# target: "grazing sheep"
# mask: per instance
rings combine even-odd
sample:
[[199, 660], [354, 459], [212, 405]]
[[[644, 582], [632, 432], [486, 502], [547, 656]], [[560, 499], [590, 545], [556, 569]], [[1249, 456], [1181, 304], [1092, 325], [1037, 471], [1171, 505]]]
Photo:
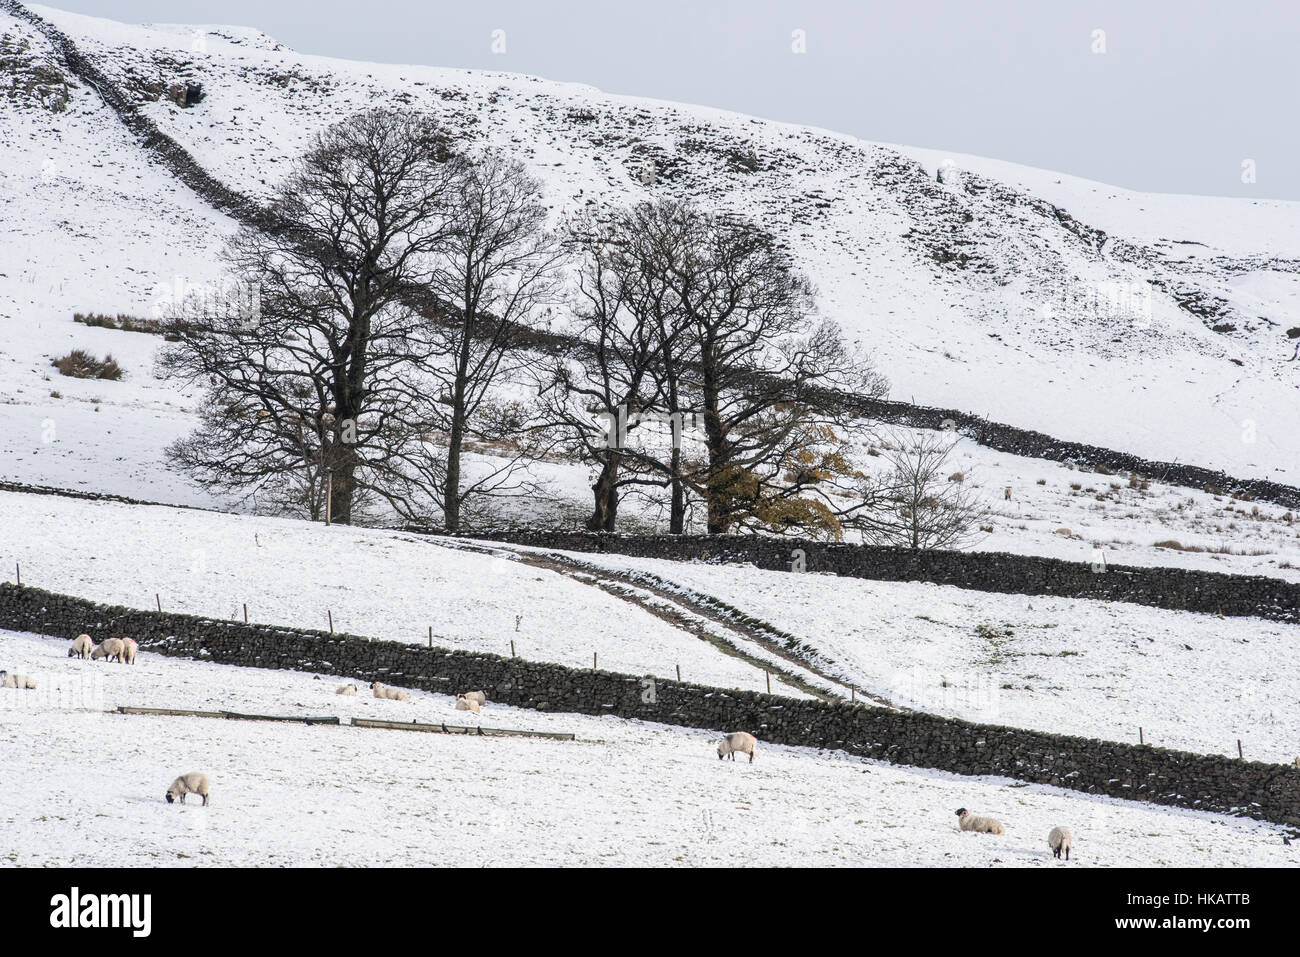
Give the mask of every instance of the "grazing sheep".
[[122, 652], [118, 660], [123, 663], [133, 665], [135, 661], [138, 650], [138, 643], [132, 638], [127, 637], [122, 639]]
[[1066, 827], [1056, 826], [1049, 832], [1048, 841], [1054, 857], [1059, 859], [1064, 851], [1065, 860], [1069, 860], [1072, 838], [1071, 832]]
[[95, 647], [93, 641], [88, 634], [80, 634], [73, 642], [67, 653], [68, 657], [75, 657], [83, 659], [89, 659]]
[[371, 686], [375, 698], [402, 701], [410, 701], [409, 694], [404, 690], [397, 688], [393, 688], [376, 681]]
[[26, 675], [11, 673], [6, 671], [0, 670], [0, 688], [10, 688], [24, 690], [36, 690], [36, 685], [35, 680]]
[[487, 701], [486, 694], [482, 691], [471, 691], [459, 696], [471, 700], [477, 701], [480, 707], [486, 706]]
[[356, 685], [351, 683], [339, 687], [336, 691], [336, 695], [357, 696], [357, 689]]
[[736, 752], [749, 754], [750, 764], [754, 760], [756, 749], [757, 740], [753, 735], [746, 732], [733, 732], [728, 734], [717, 744], [717, 754], [721, 760], [729, 755], [734, 762]]
[[1002, 824], [995, 819], [991, 818], [972, 815], [966, 808], [960, 808], [956, 813], [959, 819], [959, 825], [962, 830], [1001, 835], [1005, 832]]
[[477, 698], [471, 698], [466, 695], [458, 695], [456, 701], [456, 710], [467, 710], [477, 714], [481, 711], [481, 707]]
[[207, 806], [209, 801], [209, 785], [208, 780], [204, 774], [197, 772], [190, 772], [177, 777], [166, 791], [165, 796], [167, 803], [173, 803], [178, 796], [184, 805], [186, 795], [190, 793], [199, 794], [202, 798], [203, 806]]
[[116, 659], [119, 663], [123, 660], [124, 646], [120, 639], [112, 638], [107, 639], [94, 649], [91, 657], [95, 660], [102, 658], [106, 658], [110, 660]]

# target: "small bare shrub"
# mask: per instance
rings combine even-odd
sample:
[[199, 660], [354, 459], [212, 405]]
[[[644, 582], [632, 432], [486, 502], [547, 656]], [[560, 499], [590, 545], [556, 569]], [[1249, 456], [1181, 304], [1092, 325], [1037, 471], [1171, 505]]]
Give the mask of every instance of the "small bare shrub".
[[119, 380], [123, 377], [123, 371], [110, 354], [100, 361], [84, 350], [76, 349], [62, 357], [52, 360], [52, 364], [63, 375], [76, 378]]

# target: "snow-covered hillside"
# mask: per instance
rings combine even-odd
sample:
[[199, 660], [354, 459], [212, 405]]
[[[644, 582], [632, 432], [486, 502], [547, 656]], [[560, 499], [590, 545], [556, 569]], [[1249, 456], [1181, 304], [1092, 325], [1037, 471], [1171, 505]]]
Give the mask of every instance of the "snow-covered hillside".
[[[512, 647], [521, 658], [590, 668], [595, 653], [601, 669], [674, 678], [678, 665], [684, 679], [703, 684], [759, 690], [766, 688], [765, 672], [658, 618], [652, 611], [556, 573], [483, 554], [454, 549], [417, 535], [278, 519], [84, 501], [48, 496], [0, 494], [0, 562], [9, 569], [3, 580], [13, 580], [15, 561], [21, 564], [24, 583], [126, 607], [149, 608], [159, 596], [164, 609], [223, 619], [241, 618], [246, 602], [250, 621], [324, 630], [332, 617], [336, 631], [382, 639], [424, 643], [432, 627], [436, 646], [509, 655]], [[781, 693], [800, 694], [781, 685]]]
[[[0, 494], [0, 576], [10, 581], [19, 562], [25, 583], [110, 604], [150, 609], [158, 594], [165, 610], [240, 620], [246, 601], [250, 621], [324, 629], [332, 613], [335, 630], [390, 640], [424, 642], [431, 626], [438, 646], [508, 654], [572, 666], [589, 667], [595, 652], [600, 667], [625, 673], [676, 677], [716, 686], [763, 690], [770, 667], [775, 691], [796, 696], [808, 693], [779, 679], [786, 670], [817, 692], [848, 696], [840, 681], [894, 705], [982, 722], [1120, 741], [1136, 740], [1140, 726], [1148, 743], [1205, 753], [1233, 754], [1239, 738], [1253, 759], [1288, 763], [1295, 755], [1300, 718], [1287, 704], [1300, 696], [1300, 674], [1289, 665], [1300, 627], [1251, 618], [1225, 618], [1110, 602], [984, 593], [925, 583], [896, 583], [605, 555], [558, 553], [577, 565], [578, 575], [516, 561], [513, 556], [543, 556], [550, 550], [435, 539], [405, 533], [26, 494]], [[648, 601], [601, 570], [648, 572], [656, 579], [631, 579], [632, 586], [666, 582], [683, 596], [720, 600], [795, 637], [812, 649], [812, 657], [783, 658], [725, 623], [709, 622], [702, 637], [661, 612], [684, 613], [661, 596]]]
[[[1284, 845], [1285, 828], [1237, 818], [1093, 797], [1043, 786], [899, 767], [808, 749], [761, 745], [755, 763], [717, 761], [712, 734], [636, 721], [523, 711], [492, 705], [470, 722], [446, 696], [417, 693], [409, 704], [337, 696], [332, 676], [240, 668], [142, 654], [135, 667], [66, 659], [61, 640], [0, 631], [0, 665], [19, 661], [38, 679], [37, 691], [0, 690], [0, 744], [11, 772], [0, 777], [0, 863], [23, 866], [518, 866], [522, 865], [685, 866], [1294, 866], [1297, 845]], [[426, 734], [352, 727], [104, 714], [118, 705], [389, 718], [574, 733], [575, 741]], [[176, 774], [201, 769], [211, 780], [211, 804], [167, 805], [162, 794]], [[964, 805], [1001, 818], [1005, 836], [959, 832], [952, 811]], [[1073, 829], [1071, 862], [1052, 860], [1045, 835], [1060, 823]]]
[[1300, 739], [1300, 715], [1289, 705], [1300, 696], [1300, 673], [1291, 665], [1300, 627], [1252, 618], [1228, 618], [1112, 602], [984, 593], [928, 583], [870, 581], [811, 573], [795, 574], [742, 567], [582, 553], [574, 557], [594, 567], [648, 572], [689, 592], [713, 596], [791, 635], [816, 650], [821, 670], [900, 706], [969, 720], [1136, 743], [1141, 727], [1146, 743], [1195, 752], [1235, 755], [1238, 739], [1255, 760], [1291, 763]]
[[[74, 322], [74, 312], [154, 317], [190, 292], [224, 283], [221, 252], [248, 209], [225, 215], [183, 183], [206, 172], [230, 190], [262, 202], [316, 134], [351, 112], [376, 106], [430, 110], [463, 148], [494, 147], [522, 161], [539, 180], [555, 227], [577, 214], [666, 197], [751, 216], [778, 235], [816, 286], [819, 308], [876, 360], [896, 399], [973, 413], [1068, 440], [1300, 486], [1300, 203], [1145, 194], [1003, 162], [859, 140], [838, 133], [513, 74], [357, 62], [299, 54], [249, 26], [123, 24], [30, 4], [130, 101], [117, 111], [13, 0], [0, 0], [0, 479], [202, 507], [186, 509], [0, 490], [0, 578], [117, 605], [336, 632], [797, 697], [848, 698], [981, 722], [1119, 741], [1179, 748], [1289, 764], [1299, 751], [1297, 626], [1118, 603], [980, 592], [919, 582], [879, 582], [724, 565], [576, 553], [257, 514], [258, 502], [218, 500], [167, 465], [164, 449], [196, 426], [198, 394], [155, 376], [162, 336]], [[762, 744], [755, 764], [717, 761], [712, 731], [495, 706], [471, 717], [446, 696], [414, 691], [410, 703], [334, 695], [341, 676], [243, 668], [143, 654], [135, 667], [67, 659], [65, 640], [0, 630], [0, 669], [35, 676], [37, 691], [0, 690], [0, 865], [759, 865], [1054, 866], [1045, 837], [1054, 824], [1071, 827], [1080, 865], [1295, 866], [1294, 829], [1015, 782], [891, 766], [842, 753]], [[1286, 507], [1079, 464], [1019, 457], [958, 435], [942, 473], [987, 508], [968, 547], [1128, 565], [1163, 565], [1300, 579], [1300, 520]], [[390, 730], [111, 713], [118, 705], [409, 719], [575, 733], [575, 741], [421, 734]], [[556, 455], [527, 464], [536, 490], [498, 502], [481, 522], [575, 526], [591, 506], [591, 466]], [[872, 474], [917, 432], [877, 424], [847, 457]], [[180, 178], [128, 129], [144, 115], [200, 168]], [[167, 806], [161, 792], [176, 774], [192, 769], [214, 779], [212, 806]], [[117, 360], [120, 380], [61, 376], [51, 361], [76, 348]], [[620, 503], [621, 530], [662, 530], [662, 515], [633, 494]], [[952, 812], [961, 805], [1003, 820], [1005, 836], [959, 832]], [[497, 447], [467, 448], [464, 475], [499, 461]], [[533, 320], [568, 332], [569, 308], [559, 300]], [[492, 397], [528, 398], [516, 377]]]
[[[1067, 438], [1286, 482], [1300, 475], [1293, 437], [1300, 429], [1299, 379], [1287, 330], [1300, 327], [1300, 203], [1139, 194], [1009, 164], [869, 143], [841, 135], [701, 108], [603, 94], [593, 88], [507, 74], [357, 63], [298, 54], [248, 28], [131, 25], [33, 7], [61, 29], [212, 173], [234, 189], [262, 196], [316, 131], [350, 111], [378, 104], [430, 108], [462, 142], [507, 148], [543, 179], [557, 221], [570, 212], [658, 196], [689, 196], [714, 207], [742, 209], [781, 234], [819, 288], [822, 309], [876, 355], [900, 399], [967, 409]], [[106, 348], [125, 335], [72, 327], [72, 310], [146, 313], [160, 287], [217, 279], [216, 255], [231, 225], [147, 161], [90, 88], [69, 86], [67, 110], [52, 114], [37, 95], [11, 97], [0, 121], [5, 231], [0, 237], [0, 347], [10, 382], [7, 433], [65, 414], [38, 378], [47, 356], [73, 339]], [[104, 385], [110, 403], [132, 392], [172, 428], [174, 393], [134, 369], [127, 383]], [[33, 27], [0, 13], [0, 34], [29, 44], [29, 57], [53, 54]], [[186, 82], [202, 85], [203, 99], [183, 108], [159, 91]], [[1150, 285], [1151, 316], [1141, 314], [1113, 298]]]

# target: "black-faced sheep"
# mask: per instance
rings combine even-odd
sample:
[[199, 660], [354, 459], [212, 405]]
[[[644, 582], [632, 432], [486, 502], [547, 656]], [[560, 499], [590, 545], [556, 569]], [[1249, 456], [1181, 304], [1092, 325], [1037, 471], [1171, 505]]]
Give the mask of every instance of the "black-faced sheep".
[[717, 753], [720, 760], [728, 756], [734, 761], [736, 752], [747, 753], [751, 764], [755, 758], [757, 739], [752, 734], [745, 732], [733, 732], [726, 735], [717, 745]]
[[190, 772], [177, 777], [168, 788], [165, 794], [165, 798], [168, 803], [173, 803], [178, 796], [181, 803], [184, 804], [186, 795], [190, 793], [195, 793], [201, 796], [203, 805], [207, 807], [209, 800], [209, 782], [204, 774], [197, 772]]
[[409, 695], [405, 690], [384, 685], [376, 680], [371, 686], [374, 697], [376, 698], [400, 701], [410, 701]]
[[458, 695], [455, 706], [456, 710], [467, 710], [477, 714], [482, 709], [477, 698], [471, 698], [466, 695]]
[[93, 641], [88, 634], [80, 634], [73, 642], [67, 653], [68, 657], [74, 657], [88, 660], [91, 656], [95, 647]]
[[1049, 832], [1048, 841], [1053, 854], [1054, 858], [1060, 858], [1063, 851], [1065, 859], [1069, 860], [1072, 838], [1071, 832], [1066, 827], [1056, 826]]
[[960, 808], [956, 813], [959, 819], [959, 825], [961, 830], [1001, 835], [1005, 832], [1002, 824], [994, 818], [972, 815], [966, 808]]

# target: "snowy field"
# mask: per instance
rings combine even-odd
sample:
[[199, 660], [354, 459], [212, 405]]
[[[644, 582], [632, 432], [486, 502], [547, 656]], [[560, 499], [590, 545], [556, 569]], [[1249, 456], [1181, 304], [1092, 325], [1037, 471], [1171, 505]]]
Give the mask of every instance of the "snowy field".
[[[1300, 672], [1288, 665], [1300, 636], [1300, 627], [1252, 618], [1223, 618], [1122, 603], [984, 593], [925, 583], [894, 583], [693, 563], [568, 553], [595, 568], [644, 570], [692, 592], [717, 598], [816, 647], [819, 670], [902, 706], [974, 720], [1122, 741], [1137, 741], [1139, 726], [1150, 743], [1208, 753], [1234, 754], [1237, 738], [1254, 759], [1288, 762], [1300, 751], [1300, 715], [1287, 704], [1300, 698]], [[108, 603], [151, 609], [158, 592], [166, 609], [225, 619], [241, 619], [246, 600], [250, 621], [324, 629], [329, 608], [339, 631], [401, 641], [424, 642], [430, 625], [440, 646], [508, 654], [513, 639], [519, 656], [586, 668], [596, 651], [602, 669], [672, 678], [679, 663], [684, 677], [703, 684], [762, 690], [764, 672], [637, 605], [565, 575], [408, 534], [283, 520], [20, 494], [0, 494], [0, 575], [12, 581], [14, 562], [21, 562], [24, 583]], [[727, 637], [760, 658], [766, 654], [734, 633]], [[494, 545], [500, 554], [548, 551]]]
[[1205, 753], [1235, 754], [1238, 738], [1251, 759], [1288, 763], [1300, 753], [1300, 714], [1292, 705], [1300, 696], [1300, 672], [1292, 664], [1300, 636], [1300, 626], [1252, 618], [1225, 618], [1124, 603], [976, 592], [943, 585], [871, 581], [808, 573], [796, 574], [743, 567], [567, 552], [580, 561], [612, 569], [642, 569], [692, 592], [714, 596], [816, 648], [822, 670], [901, 706], [976, 721], [1137, 743], [1140, 726], [1147, 743]]
[[[8, 772], [0, 777], [0, 864], [27, 866], [527, 866], [550, 865], [659, 866], [1285, 866], [1297, 863], [1297, 846], [1283, 845], [1284, 828], [1236, 818], [1081, 795], [1042, 786], [884, 765], [838, 753], [761, 745], [755, 763], [719, 762], [713, 750], [714, 734], [628, 720], [530, 712], [490, 705], [478, 719], [484, 726], [574, 732], [576, 741], [465, 737], [359, 728], [104, 714], [101, 709], [126, 705], [467, 722], [448, 697], [415, 692], [410, 704], [335, 696], [336, 677], [241, 668], [142, 654], [134, 667], [66, 659], [64, 641], [0, 631], [0, 667], [20, 661], [38, 680], [37, 691], [0, 690], [0, 737]], [[175, 775], [196, 769], [209, 775], [211, 804], [167, 805], [162, 794]], [[999, 817], [1007, 828], [1003, 837], [960, 832], [953, 813], [960, 805]], [[1076, 840], [1071, 862], [1052, 860], [1045, 835], [1056, 824], [1070, 827]]]
[[24, 583], [111, 604], [148, 609], [159, 594], [164, 609], [222, 619], [242, 619], [246, 602], [250, 621], [325, 630], [332, 612], [335, 631], [381, 639], [424, 643], [432, 627], [436, 646], [509, 655], [513, 646], [519, 657], [590, 668], [594, 652], [602, 670], [673, 677], [678, 664], [686, 681], [760, 691], [767, 685], [763, 671], [666, 622], [638, 606], [551, 571], [526, 567], [505, 559], [453, 549], [422, 536], [281, 519], [88, 501], [39, 495], [0, 493], [0, 566], [12, 582], [15, 562], [21, 563]]
[[[1099, 547], [1110, 564], [1177, 567], [1249, 575], [1267, 575], [1300, 582], [1300, 514], [1269, 502], [1253, 502], [1153, 480], [1132, 488], [1128, 474], [1113, 475], [1073, 468], [1063, 463], [1008, 455], [977, 445], [972, 439], [961, 438], [948, 460], [951, 474], [961, 473], [968, 488], [989, 511], [980, 524], [993, 530], [976, 533], [972, 548], [1092, 562]], [[1006, 487], [1012, 489], [1011, 501], [1004, 498]], [[897, 435], [907, 436], [908, 430], [895, 430]]]

